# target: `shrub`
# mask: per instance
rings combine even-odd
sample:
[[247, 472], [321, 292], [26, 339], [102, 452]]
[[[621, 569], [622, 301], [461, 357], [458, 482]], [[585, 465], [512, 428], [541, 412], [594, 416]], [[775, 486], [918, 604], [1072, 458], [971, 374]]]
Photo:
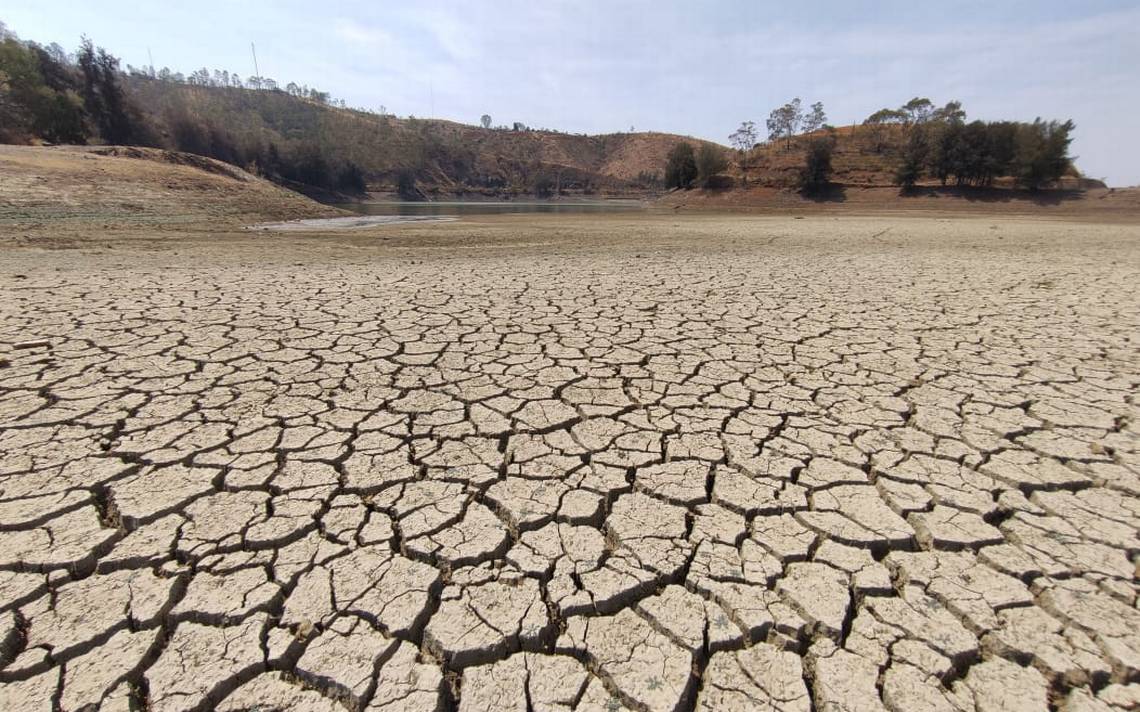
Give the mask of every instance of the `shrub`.
[[422, 195], [416, 186], [416, 182], [414, 172], [409, 169], [402, 169], [397, 176], [397, 192], [400, 198], [406, 200], [418, 200], [422, 198]]
[[926, 132], [923, 127], [916, 127], [911, 132], [907, 142], [903, 149], [901, 161], [895, 175], [895, 183], [905, 191], [911, 190], [922, 177], [929, 153], [929, 144]]
[[830, 135], [813, 139], [809, 145], [806, 153], [804, 166], [801, 170], [799, 183], [801, 191], [811, 194], [824, 191], [829, 184], [832, 170], [832, 156], [835, 140]]
[[698, 173], [696, 161], [692, 146], [684, 142], [680, 142], [674, 146], [668, 155], [665, 171], [665, 185], [666, 189], [677, 188], [690, 188], [697, 177]]
[[708, 143], [702, 143], [696, 158], [697, 175], [701, 185], [706, 188], [713, 187], [716, 176], [726, 169], [728, 164], [723, 152], [720, 148]]

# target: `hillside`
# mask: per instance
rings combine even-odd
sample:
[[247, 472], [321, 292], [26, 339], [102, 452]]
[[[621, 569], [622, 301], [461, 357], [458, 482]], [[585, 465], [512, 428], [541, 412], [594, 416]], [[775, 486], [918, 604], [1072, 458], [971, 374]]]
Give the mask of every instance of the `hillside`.
[[[794, 137], [789, 146], [779, 141], [759, 144], [746, 159], [747, 174], [742, 171], [738, 160], [734, 160], [728, 171], [735, 187], [756, 186], [780, 188], [791, 188], [796, 185], [805, 157], [806, 148], [813, 139], [829, 136], [834, 140], [832, 152], [832, 182], [847, 188], [880, 188], [897, 187], [895, 174], [901, 161], [907, 136], [905, 128], [900, 125], [872, 128], [862, 125], [851, 125]], [[1054, 187], [1069, 190], [1106, 188], [1102, 182], [1083, 178], [1073, 165]], [[1008, 188], [1013, 187], [1013, 179], [1002, 175], [989, 187]], [[934, 186], [938, 181], [924, 180], [919, 185]]]
[[[802, 190], [820, 197], [850, 189], [888, 189], [900, 180], [910, 192], [951, 183], [963, 194], [1020, 187], [1031, 189], [1104, 187], [1082, 179], [1068, 154], [1073, 122], [968, 121], [959, 101], [940, 107], [918, 96], [897, 109], [881, 108], [859, 126], [829, 128], [821, 102], [804, 112], [798, 99], [772, 112], [766, 125], [775, 131], [776, 141], [763, 142], [747, 122], [729, 140], [748, 151], [732, 151], [717, 144], [665, 133], [621, 133], [591, 136], [532, 129], [518, 123], [508, 127], [477, 126], [436, 119], [407, 118], [346, 108], [322, 91], [251, 77], [248, 84], [227, 72], [199, 70], [188, 76], [129, 68], [122, 72], [117, 59], [86, 39], [74, 56], [55, 45], [45, 47], [0, 34], [0, 142], [147, 146], [213, 158], [326, 202], [369, 193], [387, 193], [407, 199], [654, 195], [669, 187], [701, 185], [743, 203], [759, 189]], [[667, 172], [668, 155], [680, 142], [698, 150], [678, 153]], [[805, 172], [806, 156], [824, 156], [812, 171]], [[797, 136], [803, 126], [826, 128]]]
[[[164, 144], [250, 167], [294, 187], [319, 186], [352, 192], [354, 178], [338, 180], [339, 172], [359, 173], [358, 191], [405, 193], [410, 197], [617, 194], [659, 193], [668, 152], [680, 141], [697, 147], [706, 142], [673, 134], [655, 132], [584, 135], [529, 129], [485, 128], [446, 120], [402, 118], [341, 108], [276, 91], [186, 84], [157, 80], [138, 74], [128, 77], [126, 87]], [[891, 187], [906, 144], [906, 128], [898, 124], [873, 128], [859, 125], [833, 128], [832, 182], [852, 188]], [[822, 133], [795, 136], [792, 140], [760, 143], [741, 161], [741, 154], [714, 143], [731, 159], [719, 187], [795, 189], [808, 144]], [[1075, 169], [1063, 188], [1104, 187], [1079, 181]], [[1013, 180], [999, 177], [990, 187], [1010, 187]], [[290, 160], [295, 174], [273, 164]]]
[[[680, 140], [699, 146], [697, 139], [662, 133], [623, 133], [591, 136], [529, 129], [484, 128], [445, 120], [401, 118], [336, 107], [274, 91], [198, 86], [160, 81], [136, 75], [127, 79], [126, 88], [166, 144], [234, 161], [264, 165], [272, 154], [306, 160], [308, 154], [319, 155], [331, 169], [350, 165], [359, 170], [368, 191], [397, 192], [402, 177], [414, 179], [416, 190], [423, 193], [497, 196], [530, 193], [608, 194], [641, 193], [658, 187], [668, 151]], [[298, 182], [319, 183], [316, 176], [297, 175]]]
[[210, 231], [222, 228], [239, 228], [255, 222], [341, 215], [341, 211], [316, 202], [227, 164], [190, 154], [136, 147], [45, 147], [0, 145], [0, 236], [22, 243], [51, 247], [84, 240], [92, 230], [121, 232], [125, 229], [144, 228], [149, 232], [178, 231]]

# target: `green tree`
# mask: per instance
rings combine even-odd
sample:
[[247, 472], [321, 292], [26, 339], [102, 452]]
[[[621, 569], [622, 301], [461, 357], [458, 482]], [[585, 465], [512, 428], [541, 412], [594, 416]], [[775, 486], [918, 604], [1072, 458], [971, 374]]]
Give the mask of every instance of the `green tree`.
[[927, 98], [914, 97], [899, 109], [906, 115], [906, 124], [911, 125], [924, 123], [929, 120], [934, 110], [932, 102]]
[[84, 38], [78, 54], [78, 63], [83, 77], [82, 94], [85, 109], [95, 124], [101, 137], [109, 144], [130, 144], [136, 132], [131, 117], [128, 112], [128, 105], [118, 78], [118, 60], [101, 48], [96, 49], [90, 39]]
[[69, 66], [60, 64], [53, 53], [33, 43], [20, 42], [14, 35], [0, 41], [0, 135], [11, 141], [24, 140], [34, 135], [54, 143], [83, 143], [87, 137], [81, 101], [74, 90], [78, 86], [74, 71]]
[[871, 143], [872, 149], [875, 153], [880, 153], [884, 150], [890, 130], [889, 126], [903, 123], [907, 116], [902, 110], [883, 108], [873, 113], [863, 122], [864, 130]]
[[800, 172], [799, 184], [801, 191], [807, 194], [818, 194], [824, 192], [830, 183], [830, 178], [832, 170], [832, 156], [835, 144], [835, 138], [831, 134], [814, 138], [810, 143], [805, 158], [805, 163]]
[[1075, 126], [1071, 120], [1062, 123], [1055, 121], [1046, 122], [1038, 118], [1031, 124], [1023, 124], [1017, 133], [1015, 155], [1013, 161], [1012, 172], [1019, 185], [1036, 190], [1051, 182], [1058, 180], [1070, 168], [1071, 162], [1068, 150], [1072, 140], [1072, 132]]
[[668, 154], [665, 170], [665, 185], [666, 189], [679, 188], [687, 189], [691, 187], [698, 174], [696, 160], [692, 146], [685, 142], [678, 142]]
[[966, 113], [963, 109], [960, 101], [950, 101], [944, 106], [938, 109], [934, 110], [931, 116], [932, 121], [955, 123], [960, 123], [965, 121]]
[[420, 200], [424, 197], [417, 187], [414, 172], [409, 169], [401, 169], [397, 176], [397, 192], [400, 198], [404, 200]]
[[911, 132], [902, 152], [902, 159], [895, 175], [895, 183], [905, 191], [910, 191], [923, 176], [923, 172], [929, 153], [929, 146], [927, 132], [920, 127]]
[[698, 179], [701, 185], [706, 188], [712, 187], [717, 176], [727, 168], [728, 164], [723, 151], [718, 147], [710, 143], [702, 143], [697, 153], [696, 160]]

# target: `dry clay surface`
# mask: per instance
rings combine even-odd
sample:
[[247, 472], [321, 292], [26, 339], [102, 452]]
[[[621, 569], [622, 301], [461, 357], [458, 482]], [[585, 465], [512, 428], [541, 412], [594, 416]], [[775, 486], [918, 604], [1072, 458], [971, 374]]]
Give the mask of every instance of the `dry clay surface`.
[[[688, 244], [695, 222], [671, 230], [666, 219], [631, 249], [615, 231], [608, 246], [403, 252], [284, 236], [194, 251], [10, 252], [0, 275], [0, 710], [655, 710], [1135, 710], [1140, 702], [1138, 355], [1140, 260], [1136, 227], [970, 221], [724, 221], [725, 239]], [[432, 229], [467, 235], [462, 222]]]

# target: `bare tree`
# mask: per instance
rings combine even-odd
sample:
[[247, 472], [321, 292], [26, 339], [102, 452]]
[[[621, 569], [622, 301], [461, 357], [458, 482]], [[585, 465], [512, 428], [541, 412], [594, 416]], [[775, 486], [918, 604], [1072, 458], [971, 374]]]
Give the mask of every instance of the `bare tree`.
[[819, 130], [825, 125], [827, 118], [822, 102], [816, 102], [811, 105], [811, 111], [807, 113], [803, 120], [803, 132], [809, 134]]
[[738, 129], [729, 136], [730, 142], [737, 151], [738, 162], [743, 178], [743, 182], [747, 184], [748, 155], [758, 142], [758, 137], [754, 122], [745, 120]]
[[480, 121], [484, 129], [490, 129], [492, 122], [492, 117], [488, 114], [482, 114]]
[[783, 138], [785, 142], [785, 148], [791, 148], [791, 139], [797, 132], [803, 120], [802, 104], [799, 97], [779, 108], [772, 111], [767, 121], [767, 126], [769, 133], [769, 140], [775, 141]]

